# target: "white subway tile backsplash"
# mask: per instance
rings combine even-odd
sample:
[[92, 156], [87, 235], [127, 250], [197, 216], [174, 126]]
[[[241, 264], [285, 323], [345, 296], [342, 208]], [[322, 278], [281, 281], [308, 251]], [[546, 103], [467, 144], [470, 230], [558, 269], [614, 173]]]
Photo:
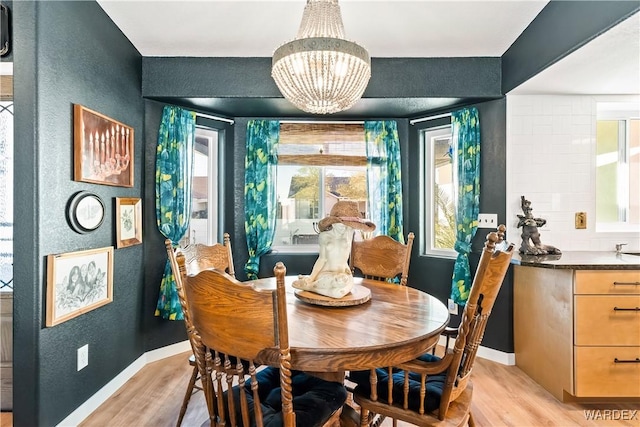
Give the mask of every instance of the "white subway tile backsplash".
[[[517, 228], [518, 214], [522, 214], [520, 199], [523, 195], [532, 202], [534, 216], [546, 219], [548, 223], [540, 229], [543, 243], [555, 246], [564, 251], [571, 250], [614, 250], [616, 243], [629, 241], [629, 248], [640, 249], [640, 233], [595, 233], [595, 140], [596, 102], [603, 97], [563, 95], [508, 95], [507, 100], [507, 158], [509, 175], [507, 181], [507, 234], [519, 247], [522, 230]], [[587, 229], [575, 230], [575, 212], [587, 212]]]
[[558, 103], [553, 105], [552, 109], [552, 113], [554, 116], [571, 115], [572, 108], [570, 103], [564, 104], [563, 104], [559, 102]]
[[584, 192], [589, 190], [590, 186], [590, 180], [588, 174], [576, 173], [572, 175], [571, 188], [573, 192]]
[[591, 125], [589, 124], [580, 124], [572, 123], [571, 126], [571, 131], [572, 135], [577, 135], [581, 137], [582, 138], [589, 137], [589, 136], [591, 132]]
[[571, 135], [572, 131], [572, 124], [569, 117], [568, 119], [563, 120], [562, 131], [562, 133], [567, 135]]
[[552, 125], [543, 125], [535, 123], [534, 123], [532, 127], [532, 134], [535, 135], [542, 136], [551, 135], [553, 129]]
[[570, 161], [573, 165], [587, 165], [587, 167], [590, 167], [590, 163], [591, 159], [590, 154], [589, 152], [576, 152], [572, 157]]
[[590, 114], [587, 114], [583, 115], [576, 115], [572, 116], [572, 124], [577, 125], [591, 125], [592, 118]]
[[508, 106], [508, 108], [512, 108], [516, 117], [527, 117], [532, 115], [533, 113], [533, 108], [531, 104], [530, 103], [522, 102], [523, 100], [521, 101]]
[[522, 135], [523, 131], [523, 118], [519, 116], [516, 116], [509, 124], [509, 130], [510, 134], [515, 135]]

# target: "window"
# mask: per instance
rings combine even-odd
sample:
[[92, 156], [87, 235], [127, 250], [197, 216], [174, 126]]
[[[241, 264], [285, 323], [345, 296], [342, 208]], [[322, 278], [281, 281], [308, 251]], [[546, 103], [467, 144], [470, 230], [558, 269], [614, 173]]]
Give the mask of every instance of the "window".
[[329, 213], [333, 205], [339, 200], [347, 199], [358, 201], [362, 215], [367, 218], [366, 155], [363, 124], [281, 123], [278, 151], [277, 182], [277, 211], [276, 228], [273, 245], [273, 249], [300, 251], [318, 251], [318, 236], [317, 223]]
[[452, 135], [451, 125], [437, 127], [420, 130], [422, 169], [421, 185], [424, 190], [422, 195], [423, 213], [423, 244], [422, 253], [426, 255], [447, 256], [455, 256], [454, 246], [455, 242], [455, 196], [456, 184], [452, 157], [451, 153]]
[[640, 117], [637, 105], [630, 105], [623, 103], [598, 103], [598, 117], [596, 131], [596, 231], [631, 231], [638, 230], [640, 223]]
[[209, 245], [219, 242], [218, 229], [218, 160], [219, 132], [214, 129], [207, 129], [197, 126], [195, 135], [194, 158], [194, 167], [192, 189], [192, 211], [187, 234], [184, 238], [188, 238], [189, 243], [199, 243]]

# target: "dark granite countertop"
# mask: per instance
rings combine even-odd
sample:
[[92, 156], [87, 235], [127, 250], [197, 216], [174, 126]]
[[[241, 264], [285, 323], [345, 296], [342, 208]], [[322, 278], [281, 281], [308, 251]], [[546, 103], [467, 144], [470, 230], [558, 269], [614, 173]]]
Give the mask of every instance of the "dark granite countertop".
[[617, 254], [613, 251], [609, 252], [585, 251], [568, 251], [558, 255], [545, 255], [541, 256], [523, 255], [515, 252], [512, 260], [512, 264], [526, 266], [557, 269], [600, 270], [627, 270], [640, 269], [640, 256], [629, 254]]

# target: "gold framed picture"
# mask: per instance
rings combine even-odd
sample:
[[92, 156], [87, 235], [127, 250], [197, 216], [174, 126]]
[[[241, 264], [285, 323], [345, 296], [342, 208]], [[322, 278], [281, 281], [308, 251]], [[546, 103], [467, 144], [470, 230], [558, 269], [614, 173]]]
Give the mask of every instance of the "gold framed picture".
[[48, 327], [56, 325], [100, 307], [113, 301], [113, 246], [102, 248], [48, 255], [47, 260], [46, 326]]
[[106, 185], [126, 187], [133, 187], [134, 183], [134, 129], [131, 127], [78, 104], [74, 104], [74, 180]]
[[116, 198], [116, 248], [121, 248], [142, 243], [142, 210], [140, 198]]

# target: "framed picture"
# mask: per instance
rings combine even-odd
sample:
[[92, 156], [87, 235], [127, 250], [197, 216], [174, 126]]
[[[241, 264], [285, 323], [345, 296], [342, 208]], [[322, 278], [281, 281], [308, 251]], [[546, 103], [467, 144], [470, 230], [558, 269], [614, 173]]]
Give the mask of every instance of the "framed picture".
[[126, 187], [133, 187], [134, 147], [134, 129], [126, 125], [78, 104], [74, 104], [74, 180], [99, 184]]
[[82, 191], [75, 194], [70, 200], [68, 205], [67, 214], [69, 223], [72, 229], [77, 232], [83, 234], [96, 230], [103, 223], [105, 212], [103, 201], [95, 194], [86, 191]]
[[116, 248], [121, 248], [142, 243], [142, 211], [140, 198], [116, 198]]
[[113, 301], [113, 246], [60, 254], [47, 255], [47, 292], [46, 315], [46, 326], [50, 327], [61, 323], [109, 303]]

